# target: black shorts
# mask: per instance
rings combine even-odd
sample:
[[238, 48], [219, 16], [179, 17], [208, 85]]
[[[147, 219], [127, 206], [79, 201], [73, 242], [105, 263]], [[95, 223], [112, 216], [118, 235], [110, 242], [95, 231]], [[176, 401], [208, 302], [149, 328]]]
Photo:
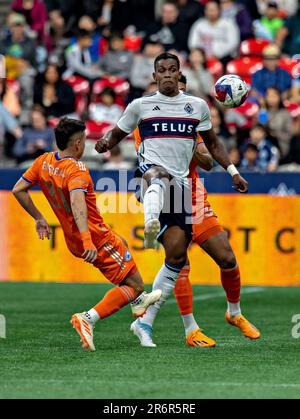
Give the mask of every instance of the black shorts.
[[[170, 182], [171, 186], [166, 191], [164, 202], [164, 207], [160, 214], [159, 220], [161, 224], [161, 230], [157, 236], [157, 240], [162, 243], [164, 233], [169, 228], [173, 226], [177, 226], [185, 232], [189, 241], [192, 241], [192, 202], [191, 189], [187, 186], [180, 183], [173, 178]], [[151, 164], [142, 164], [137, 169], [134, 176], [136, 178], [142, 178], [143, 174], [152, 167], [157, 165]], [[135, 194], [138, 201], [141, 202], [141, 188], [138, 184]]]

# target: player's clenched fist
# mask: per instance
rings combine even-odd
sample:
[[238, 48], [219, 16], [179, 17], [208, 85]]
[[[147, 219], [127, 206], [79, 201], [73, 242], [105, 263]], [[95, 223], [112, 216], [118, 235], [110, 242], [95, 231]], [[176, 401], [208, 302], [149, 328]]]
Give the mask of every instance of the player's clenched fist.
[[98, 252], [97, 248], [95, 246], [92, 241], [91, 235], [89, 231], [83, 233], [81, 233], [82, 243], [83, 241], [84, 252], [82, 256], [86, 262], [90, 263], [94, 263], [97, 258]]
[[98, 140], [95, 146], [96, 151], [99, 153], [104, 153], [111, 149], [113, 147], [110, 140], [106, 137], [102, 137], [102, 138]]
[[248, 183], [243, 177], [238, 174], [235, 174], [233, 177], [234, 189], [241, 193], [245, 193], [248, 192]]

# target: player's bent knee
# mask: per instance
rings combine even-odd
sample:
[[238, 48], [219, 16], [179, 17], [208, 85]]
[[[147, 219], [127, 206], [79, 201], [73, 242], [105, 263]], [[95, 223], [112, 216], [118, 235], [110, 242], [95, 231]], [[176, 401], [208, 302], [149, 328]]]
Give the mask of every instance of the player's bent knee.
[[169, 265], [179, 267], [177, 268], [181, 269], [185, 266], [186, 262], [186, 254], [182, 255], [178, 255], [170, 256], [167, 258], [166, 259], [166, 263]]
[[153, 180], [158, 179], [165, 179], [163, 178], [169, 179], [169, 175], [167, 171], [164, 168], [155, 166], [155, 167], [150, 168], [143, 176], [143, 180], [144, 178], [149, 186], [151, 184]]
[[237, 263], [234, 253], [230, 251], [231, 252], [224, 252], [219, 260], [219, 267], [222, 269], [232, 269], [236, 267]]

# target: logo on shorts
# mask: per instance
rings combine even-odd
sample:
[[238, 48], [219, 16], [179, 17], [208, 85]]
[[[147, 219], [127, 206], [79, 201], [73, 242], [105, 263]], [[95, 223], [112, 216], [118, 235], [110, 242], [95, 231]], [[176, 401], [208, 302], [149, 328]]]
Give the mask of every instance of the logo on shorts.
[[124, 259], [123, 260], [127, 262], [128, 261], [130, 261], [132, 257], [130, 252], [128, 251], [126, 251], [124, 257]]
[[187, 103], [184, 108], [185, 111], [189, 114], [191, 114], [194, 110], [191, 104], [189, 103]]

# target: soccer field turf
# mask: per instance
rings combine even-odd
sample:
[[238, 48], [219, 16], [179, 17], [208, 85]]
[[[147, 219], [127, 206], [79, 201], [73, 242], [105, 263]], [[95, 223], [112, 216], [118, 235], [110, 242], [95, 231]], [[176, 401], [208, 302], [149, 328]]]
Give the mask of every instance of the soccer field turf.
[[300, 339], [292, 338], [292, 316], [300, 312], [300, 288], [244, 288], [242, 298], [243, 312], [262, 330], [262, 338], [258, 341], [250, 341], [242, 336], [239, 330], [226, 324], [224, 318], [226, 304], [221, 287], [194, 287], [196, 317], [207, 334], [217, 340], [217, 347], [209, 349], [191, 348], [185, 346], [182, 323], [174, 299], [169, 300], [161, 311], [155, 325], [154, 338], [158, 348], [142, 348], [129, 330], [132, 319], [128, 307], [97, 324], [95, 332], [96, 352], [91, 353], [81, 350], [78, 336], [69, 323], [71, 314], [89, 308], [101, 298], [110, 285], [74, 284], [36, 284], [0, 283], [0, 312], [7, 317], [7, 339], [0, 339], [0, 398], [201, 398], [300, 398], [300, 369], [299, 365]]

